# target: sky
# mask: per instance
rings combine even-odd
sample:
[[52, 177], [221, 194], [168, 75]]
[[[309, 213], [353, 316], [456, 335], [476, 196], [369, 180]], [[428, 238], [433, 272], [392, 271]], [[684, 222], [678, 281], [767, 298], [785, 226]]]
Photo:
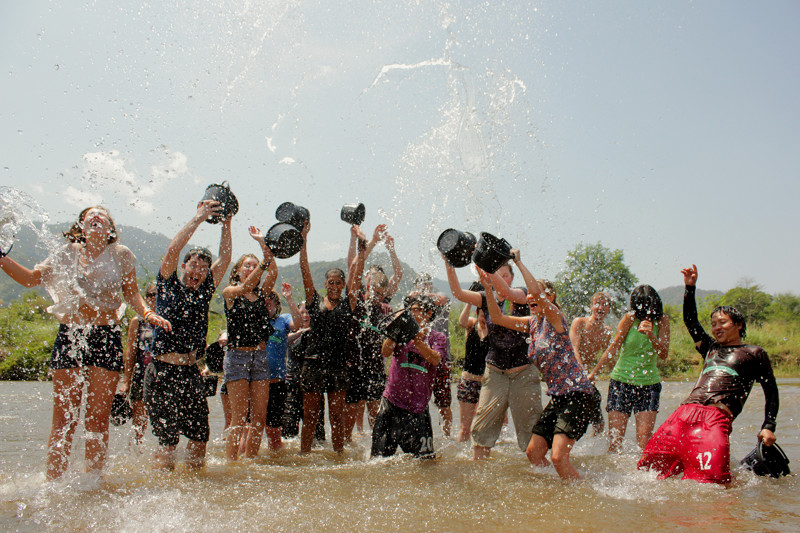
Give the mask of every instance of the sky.
[[[795, 2], [691, 1], [546, 2], [408, 1], [147, 1], [0, 2], [0, 193], [13, 187], [33, 204], [22, 217], [53, 223], [73, 220], [83, 207], [100, 203], [110, 208], [117, 222], [172, 236], [191, 218], [207, 185], [227, 180], [241, 205], [234, 222], [234, 256], [259, 250], [246, 231], [250, 224], [268, 230], [278, 205], [288, 200], [310, 209], [312, 225], [308, 246], [311, 260], [332, 260], [345, 255], [350, 229], [338, 216], [343, 203], [364, 202], [367, 212], [365, 231], [385, 222], [403, 260], [442, 279], [445, 273], [434, 242], [449, 227], [506, 237], [536, 276], [555, 278], [569, 251], [582, 242], [623, 250], [626, 263], [641, 282], [660, 288], [683, 283], [679, 269], [696, 262], [701, 288], [727, 290], [746, 280], [771, 293], [800, 293], [796, 206], [800, 185], [800, 82], [800, 4]], [[216, 249], [220, 227], [204, 224], [192, 241]], [[278, 262], [281, 268], [296, 268], [296, 257]], [[474, 277], [467, 267], [459, 272], [463, 282]]]

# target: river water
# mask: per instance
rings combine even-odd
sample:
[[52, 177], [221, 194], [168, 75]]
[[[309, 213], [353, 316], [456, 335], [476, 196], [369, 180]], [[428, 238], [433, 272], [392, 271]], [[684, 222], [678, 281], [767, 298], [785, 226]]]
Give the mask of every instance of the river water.
[[[586, 478], [576, 483], [561, 482], [552, 468], [534, 470], [513, 443], [512, 429], [507, 427], [489, 462], [472, 463], [468, 446], [443, 437], [438, 427], [434, 428], [438, 459], [424, 463], [403, 456], [369, 461], [369, 437], [364, 435], [339, 458], [327, 447], [300, 458], [297, 440], [289, 440], [285, 451], [273, 456], [263, 451], [257, 459], [232, 465], [224, 463], [221, 408], [218, 397], [210, 398], [212, 434], [208, 466], [197, 474], [180, 469], [170, 473], [154, 473], [147, 466], [156, 442], [150, 435], [140, 451], [128, 445], [130, 425], [112, 429], [109, 466], [102, 481], [82, 475], [83, 440], [78, 430], [71, 469], [64, 479], [50, 484], [44, 480], [45, 443], [49, 428], [51, 387], [50, 383], [0, 382], [0, 530], [41, 531], [237, 531], [457, 531], [650, 530], [795, 531], [800, 525], [800, 489], [796, 475], [776, 480], [741, 472], [729, 489], [674, 479], [658, 482], [653, 474], [634, 469], [638, 457], [630, 426], [623, 455], [606, 456], [604, 438], [585, 436], [574, 449], [574, 462]], [[800, 467], [800, 379], [782, 379], [777, 438], [797, 471]], [[763, 414], [763, 396], [757, 384], [743, 413], [735, 422], [731, 453], [737, 462], [753, 448]], [[660, 424], [690, 391], [691, 383], [664, 383]], [[604, 396], [608, 383], [599, 383]]]

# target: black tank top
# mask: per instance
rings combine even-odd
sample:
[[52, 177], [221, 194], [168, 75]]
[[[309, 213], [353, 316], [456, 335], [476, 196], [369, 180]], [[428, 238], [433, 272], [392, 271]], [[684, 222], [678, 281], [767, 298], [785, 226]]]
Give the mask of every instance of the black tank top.
[[228, 345], [232, 348], [254, 347], [267, 340], [274, 330], [269, 322], [268, 309], [263, 296], [259, 296], [254, 302], [242, 296], [234, 299], [233, 304], [225, 309], [227, 319]]
[[485, 370], [486, 358], [488, 350], [488, 336], [481, 339], [475, 327], [468, 331], [465, 344], [465, 356], [463, 370], [475, 375], [482, 375]]

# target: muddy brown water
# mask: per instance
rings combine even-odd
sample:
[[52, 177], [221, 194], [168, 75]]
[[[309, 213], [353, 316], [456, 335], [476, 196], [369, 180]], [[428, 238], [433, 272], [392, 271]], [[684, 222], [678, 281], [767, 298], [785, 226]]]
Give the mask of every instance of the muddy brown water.
[[[606, 455], [604, 437], [584, 437], [574, 449], [574, 462], [585, 478], [575, 483], [562, 482], [552, 469], [533, 469], [513, 443], [513, 430], [507, 427], [489, 462], [473, 463], [468, 447], [442, 435], [435, 427], [435, 444], [439, 458], [425, 463], [401, 456], [388, 459], [369, 460], [369, 435], [363, 435], [339, 458], [327, 446], [298, 457], [298, 441], [288, 440], [286, 450], [274, 456], [263, 451], [257, 459], [227, 465], [223, 458], [222, 413], [218, 397], [210, 398], [212, 433], [208, 466], [197, 474], [180, 469], [168, 474], [150, 471], [148, 464], [156, 442], [150, 435], [140, 450], [129, 446], [130, 425], [112, 429], [109, 465], [102, 481], [81, 473], [83, 441], [79, 430], [73, 451], [73, 464], [63, 480], [50, 484], [44, 480], [45, 443], [49, 427], [51, 386], [47, 383], [0, 382], [0, 530], [39, 531], [490, 531], [608, 531], [649, 530], [796, 531], [800, 525], [800, 492], [796, 475], [776, 480], [741, 472], [730, 489], [675, 479], [658, 482], [652, 474], [635, 470], [637, 452], [630, 426], [623, 455]], [[796, 470], [800, 470], [800, 379], [782, 379], [777, 437]], [[742, 415], [735, 422], [731, 453], [737, 462], [753, 448], [763, 415], [763, 396], [757, 384]], [[691, 383], [664, 383], [659, 424], [689, 392]], [[598, 385], [605, 396], [607, 381]]]

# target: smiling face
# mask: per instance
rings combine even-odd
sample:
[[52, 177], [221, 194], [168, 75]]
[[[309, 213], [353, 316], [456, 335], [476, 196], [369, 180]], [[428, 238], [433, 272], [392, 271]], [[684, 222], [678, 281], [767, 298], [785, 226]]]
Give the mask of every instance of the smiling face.
[[[540, 317], [544, 315], [544, 309], [539, 303], [532, 295], [528, 295], [527, 299], [531, 315], [536, 315], [534, 316]], [[543, 292], [544, 296], [549, 302], [554, 303], [556, 296], [548, 292]]]
[[237, 272], [239, 277], [240, 282], [244, 282], [253, 271], [259, 266], [259, 262], [256, 258], [252, 257], [247, 257], [241, 264]]
[[202, 285], [209, 273], [210, 269], [210, 264], [205, 260], [197, 255], [193, 255], [186, 262], [181, 265], [181, 280], [185, 286], [194, 291]]
[[424, 327], [428, 322], [432, 314], [432, 311], [426, 310], [420, 303], [416, 302], [411, 305], [409, 309], [412, 315], [417, 323], [420, 327]]
[[339, 300], [345, 287], [345, 281], [339, 272], [333, 271], [327, 274], [325, 282], [326, 295], [329, 300]]
[[717, 311], [711, 315], [711, 324], [712, 334], [719, 344], [726, 346], [738, 345], [742, 343], [741, 332], [741, 326], [735, 322], [728, 314], [722, 311]]
[[591, 305], [591, 313], [592, 317], [596, 320], [602, 321], [606, 317], [610, 311], [610, 303], [608, 299], [603, 295], [596, 295], [592, 298]]

